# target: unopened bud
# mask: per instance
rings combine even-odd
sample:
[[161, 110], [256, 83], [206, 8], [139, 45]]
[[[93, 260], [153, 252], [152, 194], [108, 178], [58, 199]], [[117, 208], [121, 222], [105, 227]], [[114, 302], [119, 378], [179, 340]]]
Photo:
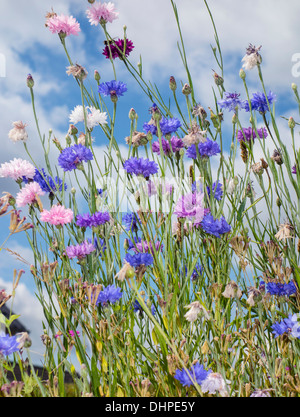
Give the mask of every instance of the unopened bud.
[[74, 124], [70, 124], [68, 132], [68, 134], [72, 135], [76, 135], [78, 133], [78, 129], [77, 128]]
[[289, 128], [294, 129], [295, 127], [295, 122], [293, 118], [291, 117], [290, 116], [288, 123]]
[[244, 70], [242, 69], [240, 69], [239, 74], [240, 78], [243, 80], [245, 80], [246, 76], [246, 74]]
[[116, 91], [112, 90], [110, 93], [110, 97], [112, 102], [115, 103], [118, 101], [118, 97], [116, 93]]
[[278, 196], [276, 200], [276, 205], [279, 207], [281, 207], [282, 203], [280, 198]]
[[101, 78], [99, 73], [96, 69], [94, 72], [94, 78], [96, 81], [100, 81], [100, 77]]
[[136, 111], [132, 108], [131, 108], [129, 112], [129, 119], [131, 120], [135, 120], [137, 117]]
[[29, 88], [33, 88], [34, 84], [34, 82], [33, 78], [31, 74], [28, 74], [27, 77], [27, 85]]
[[214, 78], [215, 84], [218, 85], [223, 85], [224, 81], [224, 79], [213, 70], [214, 72], [213, 76]]
[[182, 89], [182, 93], [187, 96], [187, 95], [191, 94], [192, 90], [190, 86], [186, 83], [186, 85], [185, 83]]
[[293, 91], [296, 92], [297, 90], [297, 85], [294, 83], [293, 82], [291, 86]]
[[170, 76], [169, 85], [169, 89], [170, 87], [171, 91], [176, 91], [177, 87], [176, 81], [174, 77], [175, 76]]

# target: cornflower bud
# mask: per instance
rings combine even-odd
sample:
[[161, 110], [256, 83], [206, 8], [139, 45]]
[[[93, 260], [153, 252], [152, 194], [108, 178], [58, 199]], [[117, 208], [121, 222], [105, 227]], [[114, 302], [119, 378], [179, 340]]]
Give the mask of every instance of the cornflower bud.
[[191, 94], [192, 90], [190, 86], [186, 83], [185, 83], [182, 89], [182, 93], [187, 96], [187, 95]]
[[129, 112], [129, 119], [131, 120], [135, 120], [137, 117], [136, 111], [132, 108], [131, 108]]
[[223, 85], [224, 81], [224, 79], [213, 70], [214, 72], [213, 76], [214, 78], [215, 84], [219, 86], [222, 85]]
[[34, 84], [34, 82], [33, 78], [31, 74], [28, 74], [27, 77], [27, 85], [29, 88], [33, 88]]
[[240, 78], [243, 80], [245, 80], [246, 76], [246, 74], [244, 70], [242, 69], [240, 69], [239, 74]]
[[169, 89], [170, 87], [171, 91], [176, 91], [177, 87], [177, 84], [175, 79], [174, 76], [170, 76], [169, 85]]
[[288, 121], [288, 125], [290, 129], [294, 129], [295, 127], [295, 122], [293, 118], [291, 116]]
[[94, 72], [94, 78], [97, 82], [100, 81], [100, 77], [101, 78], [99, 73], [96, 69]]

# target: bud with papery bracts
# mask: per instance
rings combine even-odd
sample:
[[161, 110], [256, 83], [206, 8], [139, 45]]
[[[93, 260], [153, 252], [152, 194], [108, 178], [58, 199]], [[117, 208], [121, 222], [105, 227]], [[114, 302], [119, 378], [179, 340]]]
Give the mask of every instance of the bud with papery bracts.
[[192, 90], [190, 86], [186, 83], [185, 83], [182, 89], [182, 93], [187, 96], [187, 95], [191, 94]]
[[34, 84], [34, 80], [31, 74], [28, 74], [27, 77], [27, 85], [29, 88], [33, 88]]
[[176, 81], [174, 77], [175, 76], [170, 76], [169, 85], [169, 89], [170, 87], [171, 91], [176, 91], [177, 87]]

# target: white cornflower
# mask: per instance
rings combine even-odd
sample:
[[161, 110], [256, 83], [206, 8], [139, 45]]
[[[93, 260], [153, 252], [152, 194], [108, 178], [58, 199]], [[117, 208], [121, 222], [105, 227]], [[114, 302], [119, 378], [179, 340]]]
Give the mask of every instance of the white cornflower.
[[105, 112], [100, 112], [100, 110], [95, 108], [96, 107], [89, 107], [88, 109], [89, 111], [87, 117], [87, 126], [90, 131], [92, 129], [99, 124], [102, 125], [107, 124], [107, 113]]
[[27, 124], [25, 124], [21, 121], [17, 121], [13, 122], [13, 124], [14, 128], [9, 131], [8, 135], [11, 140], [11, 141], [16, 142], [21, 141], [25, 142], [27, 140], [28, 136], [27, 131], [26, 133], [25, 126], [26, 128]]
[[70, 114], [69, 119], [70, 123], [75, 124], [79, 123], [80, 122], [84, 121], [84, 119], [83, 106], [79, 105], [77, 105]]
[[188, 134], [182, 138], [182, 140], [185, 146], [190, 146], [194, 144], [204, 143], [206, 140], [207, 132], [206, 130], [202, 131], [201, 131], [199, 126], [195, 123], [193, 123], [190, 130]]
[[190, 309], [184, 316], [188, 322], [193, 322], [197, 319], [198, 315], [202, 312], [204, 314], [205, 318], [209, 319], [209, 317], [208, 313], [205, 308], [201, 305], [199, 301], [194, 301], [196, 302], [193, 302], [187, 306], [184, 307]]
[[294, 232], [294, 228], [291, 224], [286, 221], [285, 223], [281, 224], [280, 223], [279, 230], [275, 235], [275, 239], [276, 238], [280, 241], [284, 239], [293, 238], [295, 237]]
[[245, 70], [249, 70], [254, 68], [256, 65], [261, 63], [262, 62], [262, 58], [260, 54], [259, 53], [260, 48], [261, 50], [261, 46], [260, 45], [257, 49], [254, 45], [250, 44], [249, 43], [249, 47], [246, 50], [246, 55], [243, 57], [242, 62], [244, 62], [243, 67]]
[[[91, 130], [96, 126], [99, 124], [104, 125], [102, 124], [107, 124], [107, 113], [105, 112], [100, 112], [100, 110], [95, 108], [96, 107], [86, 107], [85, 109], [86, 111], [87, 127], [90, 131]], [[80, 122], [84, 122], [84, 115], [83, 106], [79, 105], [77, 105], [70, 114], [69, 119], [70, 123], [72, 124], [76, 124]]]
[[[210, 394], [216, 394], [218, 391], [222, 397], [228, 397], [228, 393], [225, 382], [221, 374], [217, 373], [210, 373], [202, 383], [201, 385], [201, 389], [204, 393], [207, 392]], [[229, 381], [226, 382], [229, 383]]]
[[226, 298], [236, 298], [234, 297], [240, 298], [242, 295], [242, 293], [238, 286], [234, 281], [230, 281], [226, 286], [224, 292], [221, 294]]
[[125, 261], [123, 266], [121, 269], [115, 276], [119, 281], [124, 281], [126, 277], [127, 278], [134, 275], [134, 270], [132, 266], [127, 262]]

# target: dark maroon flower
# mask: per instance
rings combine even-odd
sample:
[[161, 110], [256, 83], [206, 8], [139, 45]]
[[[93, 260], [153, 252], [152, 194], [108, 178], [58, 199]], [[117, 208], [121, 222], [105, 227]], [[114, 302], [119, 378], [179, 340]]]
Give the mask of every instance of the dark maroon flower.
[[106, 42], [106, 46], [103, 50], [103, 55], [108, 59], [112, 58], [113, 59], [118, 58], [123, 59], [124, 55], [127, 57], [133, 49], [134, 47], [133, 42], [127, 39], [124, 42], [124, 39], [119, 39], [112, 41]]

